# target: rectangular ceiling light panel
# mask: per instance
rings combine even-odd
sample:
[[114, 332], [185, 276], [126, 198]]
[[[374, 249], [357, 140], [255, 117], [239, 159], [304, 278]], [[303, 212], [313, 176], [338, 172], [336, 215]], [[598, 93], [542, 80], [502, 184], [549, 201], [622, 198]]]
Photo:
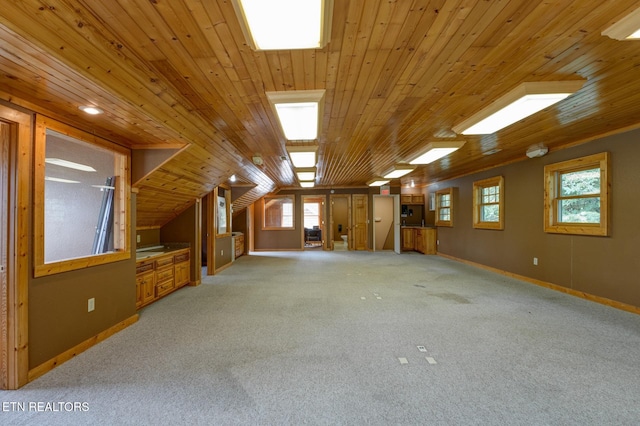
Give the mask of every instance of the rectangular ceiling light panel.
[[571, 81], [547, 82], [525, 82], [515, 88], [463, 122], [453, 127], [454, 132], [459, 134], [470, 135], [491, 134], [550, 106], [566, 98], [581, 88], [585, 81], [580, 79]]
[[77, 170], [88, 172], [96, 172], [96, 169], [90, 166], [70, 161], [62, 159], [54, 158], [45, 158], [45, 163], [59, 166], [72, 169]]
[[266, 92], [267, 97], [275, 112], [283, 132], [287, 140], [317, 140], [320, 129], [320, 118], [322, 115], [325, 90], [303, 90], [301, 91]]
[[640, 39], [640, 7], [634, 11], [606, 29], [601, 34], [616, 40], [635, 40]]
[[294, 168], [298, 169], [303, 168], [311, 168], [316, 166], [317, 159], [316, 156], [317, 149], [317, 145], [309, 145], [307, 146], [301, 145], [299, 146], [287, 146], [286, 149], [288, 153]]
[[368, 181], [367, 184], [369, 186], [375, 187], [377, 186], [381, 186], [386, 184], [390, 181], [388, 179], [380, 178], [375, 178], [375, 179]]
[[310, 182], [300, 182], [300, 186], [304, 188], [310, 188], [314, 187], [315, 183], [312, 181], [308, 181]]
[[318, 104], [310, 102], [303, 102], [301, 103], [285, 103], [275, 104], [276, 111], [284, 133], [287, 140], [313, 140], [318, 138]]
[[428, 144], [424, 153], [413, 159], [409, 163], [413, 165], [422, 165], [431, 163], [457, 150], [465, 144], [465, 141], [444, 141], [440, 142], [431, 142]]
[[333, 0], [232, 0], [233, 5], [248, 43], [256, 50], [312, 49], [323, 48], [330, 38]]
[[393, 170], [386, 174], [384, 176], [385, 179], [393, 179], [401, 177], [413, 171], [415, 168], [414, 166], [406, 165], [396, 165], [398, 166], [394, 166]]
[[303, 181], [314, 181], [315, 179], [316, 169], [314, 168], [304, 168], [300, 169], [295, 170], [298, 180], [302, 182]]

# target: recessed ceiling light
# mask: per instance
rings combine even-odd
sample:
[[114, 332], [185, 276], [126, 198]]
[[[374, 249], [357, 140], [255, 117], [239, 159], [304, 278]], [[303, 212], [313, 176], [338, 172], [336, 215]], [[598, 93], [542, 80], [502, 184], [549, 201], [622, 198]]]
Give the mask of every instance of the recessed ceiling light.
[[320, 127], [320, 118], [322, 114], [325, 90], [304, 90], [300, 91], [266, 92], [266, 95], [275, 112], [284, 134], [287, 140], [314, 140], [318, 138]]
[[281, 50], [319, 48], [324, 47], [330, 38], [333, 0], [235, 0], [231, 0], [248, 43], [256, 50]]
[[45, 176], [44, 180], [47, 181], [57, 182], [62, 183], [68, 183], [72, 184], [81, 183], [78, 181], [65, 179], [52, 177], [48, 176]]
[[86, 165], [69, 161], [67, 160], [55, 158], [45, 158], [45, 163], [59, 166], [72, 169], [89, 172], [97, 172], [93, 167]]
[[84, 112], [91, 115], [95, 115], [102, 114], [104, 111], [101, 109], [97, 107], [93, 106], [79, 106], [78, 108]]
[[287, 146], [286, 149], [288, 153], [295, 168], [306, 168], [315, 167], [317, 161], [316, 158], [317, 145], [312, 145], [310, 146]]
[[304, 168], [296, 169], [295, 172], [299, 181], [314, 181], [315, 179], [316, 169], [312, 167], [313, 168]]
[[617, 40], [635, 40], [640, 39], [640, 8], [637, 9], [603, 31], [601, 34]]
[[428, 164], [433, 162], [457, 150], [465, 144], [465, 141], [445, 141], [439, 142], [435, 141], [428, 144], [424, 153], [413, 159], [409, 163], [414, 165], [423, 164]]
[[574, 93], [582, 87], [586, 80], [574, 80], [570, 81], [558, 81], [526, 82], [521, 84], [486, 107], [452, 128], [456, 133], [468, 135], [491, 134], [527, 117], [564, 99]]
[[384, 175], [384, 178], [389, 179], [393, 179], [401, 177], [411, 172], [415, 169], [415, 167], [410, 165], [397, 165], [393, 167], [393, 170], [388, 173]]
[[379, 178], [375, 178], [367, 182], [367, 185], [370, 186], [381, 186], [387, 184], [389, 181], [389, 179]]
[[115, 188], [114, 186], [102, 185], [91, 185], [92, 187], [97, 188], [103, 190], [115, 190]]

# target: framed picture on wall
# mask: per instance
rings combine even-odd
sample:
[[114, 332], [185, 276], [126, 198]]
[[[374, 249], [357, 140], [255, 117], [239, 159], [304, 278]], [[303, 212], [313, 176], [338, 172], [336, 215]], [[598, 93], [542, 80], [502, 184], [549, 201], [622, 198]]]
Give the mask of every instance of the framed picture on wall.
[[231, 224], [230, 209], [231, 205], [230, 200], [231, 191], [227, 188], [221, 186], [216, 189], [214, 195], [216, 197], [212, 200], [215, 200], [214, 208], [215, 208], [216, 237], [225, 237], [231, 235]]

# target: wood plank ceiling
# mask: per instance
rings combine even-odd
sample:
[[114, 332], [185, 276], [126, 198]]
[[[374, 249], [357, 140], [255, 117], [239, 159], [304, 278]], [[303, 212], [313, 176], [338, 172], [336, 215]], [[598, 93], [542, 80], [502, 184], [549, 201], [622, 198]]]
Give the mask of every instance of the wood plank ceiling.
[[[523, 81], [587, 79], [581, 91], [564, 101], [492, 135], [465, 137], [466, 146], [438, 163], [420, 167], [401, 181], [422, 185], [525, 158], [526, 147], [541, 142], [553, 150], [637, 125], [640, 120], [640, 41], [614, 41], [600, 32], [639, 6], [635, 0], [494, 0], [335, 0], [331, 38], [325, 49], [255, 52], [248, 47], [230, 0], [3, 0], [0, 10], [0, 97], [135, 149], [187, 147], [138, 183], [138, 227], [160, 226], [233, 174], [256, 185], [235, 202], [236, 212], [270, 191], [299, 186], [286, 158], [285, 141], [266, 98], [265, 91], [327, 89], [319, 148], [317, 188], [363, 186], [366, 181], [417, 155], [433, 139], [455, 137], [452, 127]], [[77, 110], [78, 104], [95, 104], [107, 112], [90, 118]], [[259, 153], [265, 165], [255, 167], [251, 158]]]

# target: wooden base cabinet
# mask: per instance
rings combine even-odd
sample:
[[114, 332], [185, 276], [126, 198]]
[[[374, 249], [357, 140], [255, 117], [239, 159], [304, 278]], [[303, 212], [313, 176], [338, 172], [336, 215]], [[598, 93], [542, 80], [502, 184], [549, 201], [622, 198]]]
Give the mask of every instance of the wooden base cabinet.
[[417, 251], [423, 254], [436, 254], [437, 250], [436, 245], [436, 228], [428, 228], [411, 227], [407, 228], [402, 228], [402, 242], [401, 246], [403, 251]]
[[416, 239], [415, 250], [421, 253], [426, 254], [436, 254], [436, 228], [416, 228]]
[[155, 298], [155, 273], [152, 268], [151, 270], [142, 272], [137, 274], [136, 279], [136, 308], [138, 309], [147, 304], [151, 303]]
[[411, 251], [415, 250], [415, 228], [402, 228], [402, 242], [401, 249], [404, 251]]
[[235, 243], [235, 248], [234, 246], [235, 252], [235, 258], [237, 258], [243, 255], [244, 253], [244, 235], [238, 235], [234, 237]]
[[175, 283], [176, 287], [180, 287], [184, 285], [189, 284], [190, 280], [190, 264], [187, 260], [187, 262], [182, 262], [175, 265]]
[[190, 282], [190, 253], [189, 249], [184, 249], [158, 256], [153, 258], [140, 261], [136, 264], [136, 308], [138, 309], [151, 303], [158, 299], [167, 295]]

